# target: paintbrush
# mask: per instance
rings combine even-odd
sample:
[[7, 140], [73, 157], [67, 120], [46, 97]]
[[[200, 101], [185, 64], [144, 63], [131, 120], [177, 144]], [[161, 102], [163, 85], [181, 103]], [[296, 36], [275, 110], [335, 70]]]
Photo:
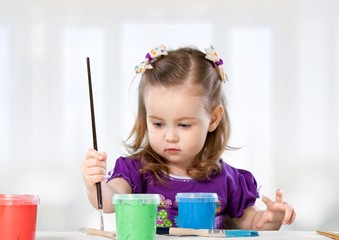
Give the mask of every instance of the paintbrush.
[[[94, 105], [92, 89], [91, 75], [90, 64], [90, 60], [88, 56], [87, 58], [87, 64], [88, 82], [89, 90], [90, 104], [91, 114], [92, 128], [93, 144], [93, 148], [98, 151], [96, 132], [95, 120]], [[100, 219], [100, 229], [104, 231], [103, 212], [102, 193], [101, 187], [101, 183], [99, 182], [97, 183], [96, 184], [97, 196], [98, 208]]]
[[98, 236], [114, 239], [116, 237], [116, 233], [112, 231], [107, 231], [101, 230], [90, 228], [80, 228], [79, 231], [87, 235]]
[[179, 228], [175, 228], [157, 227], [156, 233], [162, 235], [166, 235], [185, 236], [189, 236], [212, 237], [228, 238], [229, 237], [254, 237], [259, 236], [259, 235], [258, 231], [252, 230], [227, 230], [217, 229], [211, 230], [205, 229], [201, 229]]

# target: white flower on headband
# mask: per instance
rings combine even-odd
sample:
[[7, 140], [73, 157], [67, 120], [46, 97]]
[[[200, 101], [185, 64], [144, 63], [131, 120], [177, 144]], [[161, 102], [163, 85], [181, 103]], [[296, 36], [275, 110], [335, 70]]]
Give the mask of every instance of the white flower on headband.
[[205, 58], [211, 61], [218, 67], [222, 82], [223, 81], [228, 80], [226, 75], [225, 74], [222, 66], [223, 64], [223, 60], [219, 58], [213, 46], [212, 45], [207, 49], [206, 50], [206, 54]]
[[146, 54], [145, 58], [146, 59], [134, 68], [134, 69], [137, 74], [142, 73], [143, 73], [147, 70], [145, 69], [151, 69], [153, 68], [151, 64], [152, 63], [158, 59], [160, 57], [164, 55], [168, 55], [168, 53], [165, 46], [163, 45], [161, 45], [151, 50], [150, 52]]

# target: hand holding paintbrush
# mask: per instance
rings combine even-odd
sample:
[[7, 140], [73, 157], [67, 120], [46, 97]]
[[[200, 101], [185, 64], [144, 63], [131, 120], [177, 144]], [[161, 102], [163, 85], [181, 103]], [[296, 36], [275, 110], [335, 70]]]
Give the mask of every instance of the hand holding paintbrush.
[[[91, 113], [92, 127], [93, 143], [93, 147], [96, 151], [98, 150], [96, 132], [95, 120], [94, 105], [92, 89], [91, 74], [90, 65], [90, 61], [88, 57], [87, 58], [87, 63], [88, 83], [89, 89], [90, 105]], [[99, 180], [96, 184], [97, 199], [98, 207], [100, 218], [100, 229], [103, 230], [104, 230], [103, 216], [103, 212], [102, 195], [101, 184]]]

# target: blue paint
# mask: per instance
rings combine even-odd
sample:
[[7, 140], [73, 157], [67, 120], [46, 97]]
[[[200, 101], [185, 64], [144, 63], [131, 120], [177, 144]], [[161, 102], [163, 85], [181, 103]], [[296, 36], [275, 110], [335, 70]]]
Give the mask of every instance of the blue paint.
[[214, 225], [216, 209], [216, 203], [218, 198], [216, 193], [178, 193], [176, 196], [176, 200], [178, 203], [178, 215], [176, 218], [176, 222], [177, 226], [182, 228], [205, 229], [214, 229]]
[[252, 230], [226, 230], [226, 237], [252, 237], [259, 236], [259, 235], [258, 231]]

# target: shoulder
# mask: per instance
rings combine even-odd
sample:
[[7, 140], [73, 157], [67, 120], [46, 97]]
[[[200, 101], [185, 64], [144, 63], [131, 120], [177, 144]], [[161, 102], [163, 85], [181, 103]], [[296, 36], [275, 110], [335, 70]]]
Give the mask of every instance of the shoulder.
[[230, 165], [221, 159], [220, 161], [221, 167], [221, 173], [222, 173], [227, 176], [231, 176], [236, 175], [239, 173], [239, 169], [236, 168]]
[[232, 171], [236, 169], [227, 163], [222, 159], [219, 160], [221, 165], [222, 170], [225, 170]]
[[221, 159], [220, 161], [221, 165], [221, 168], [222, 172], [230, 174], [236, 174], [247, 175], [251, 175], [253, 174], [249, 171], [244, 169], [240, 169], [232, 166], [227, 163]]
[[141, 161], [140, 159], [135, 159], [127, 157], [120, 157], [116, 160], [115, 164], [114, 169], [108, 172], [106, 182], [108, 182], [115, 178], [121, 178], [125, 180], [131, 187], [133, 193], [140, 192], [142, 191], [143, 177], [142, 173], [141, 175], [140, 173]]
[[247, 170], [243, 169], [239, 169], [232, 166], [225, 162], [226, 161], [221, 160], [221, 173], [226, 179], [237, 182], [238, 181], [240, 180], [241, 181], [243, 180], [247, 182], [252, 182], [256, 184], [256, 182], [255, 178], [251, 172]]
[[227, 194], [229, 200], [226, 207], [228, 214], [232, 217], [241, 217], [243, 214], [245, 209], [250, 206], [254, 205], [255, 201], [259, 196], [257, 190], [257, 184], [256, 180], [251, 172], [243, 169], [238, 169], [230, 165], [225, 162], [222, 162], [222, 172], [225, 179]]
[[109, 180], [116, 177], [126, 176], [139, 175], [139, 170], [141, 166], [141, 160], [139, 159], [135, 159], [127, 157], [124, 157], [120, 156], [120, 157], [116, 159], [114, 168], [110, 171], [109, 171], [107, 175], [108, 179]]
[[128, 166], [140, 168], [140, 167], [142, 163], [141, 164], [141, 159], [137, 158], [133, 158], [120, 156], [116, 161], [115, 166], [118, 167], [116, 166], [126, 165]]

